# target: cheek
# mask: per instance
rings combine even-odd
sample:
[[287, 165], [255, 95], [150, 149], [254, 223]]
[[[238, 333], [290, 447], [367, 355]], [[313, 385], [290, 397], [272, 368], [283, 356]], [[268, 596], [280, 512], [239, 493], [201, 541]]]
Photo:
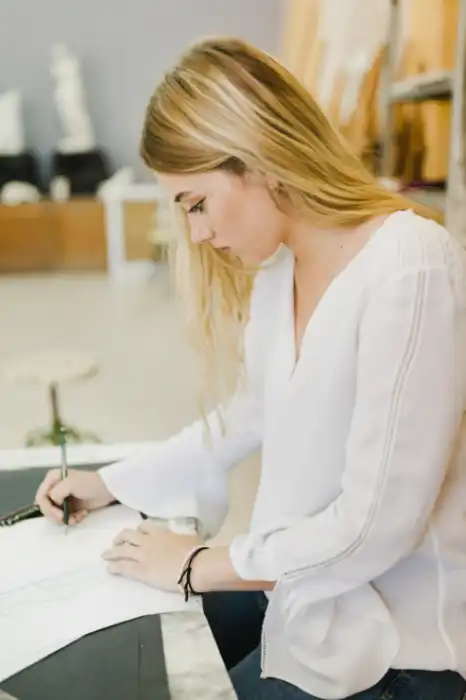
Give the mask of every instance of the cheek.
[[248, 224], [247, 229], [249, 237], [254, 239], [250, 244], [267, 255], [272, 254], [281, 242], [281, 223], [280, 216], [273, 204], [269, 202], [262, 202], [258, 201], [250, 209], [248, 217]]
[[208, 212], [209, 222], [216, 235], [220, 238], [224, 236], [234, 236], [241, 232], [244, 228], [245, 218], [242, 204], [237, 197], [230, 195], [219, 198], [209, 207]]
[[271, 256], [275, 251], [280, 243], [279, 226], [279, 216], [274, 204], [253, 191], [247, 193], [243, 191], [226, 193], [222, 198], [217, 197], [208, 210], [209, 224], [220, 244], [229, 245], [248, 257], [252, 256], [254, 262], [258, 262]]

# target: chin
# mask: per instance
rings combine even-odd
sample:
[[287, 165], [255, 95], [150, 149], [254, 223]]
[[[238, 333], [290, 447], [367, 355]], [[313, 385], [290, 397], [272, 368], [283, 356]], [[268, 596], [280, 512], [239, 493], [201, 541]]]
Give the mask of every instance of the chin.
[[263, 261], [261, 257], [252, 255], [242, 254], [231, 254], [245, 267], [257, 267], [261, 265]]
[[275, 258], [282, 246], [277, 246], [279, 247], [272, 250], [262, 251], [252, 251], [240, 252], [230, 249], [224, 253], [232, 259], [236, 259], [245, 267], [251, 267], [256, 268], [267, 264], [267, 263]]

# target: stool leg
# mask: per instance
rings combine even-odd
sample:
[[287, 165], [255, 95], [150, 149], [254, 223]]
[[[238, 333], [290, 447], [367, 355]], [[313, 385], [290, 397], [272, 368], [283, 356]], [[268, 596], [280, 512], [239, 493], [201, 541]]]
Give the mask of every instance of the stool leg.
[[57, 383], [51, 383], [48, 388], [51, 413], [51, 426], [50, 430], [35, 430], [29, 433], [26, 438], [26, 445], [29, 447], [44, 445], [60, 445], [60, 433], [63, 428], [66, 440], [71, 443], [99, 443], [100, 439], [95, 434], [82, 432], [73, 427], [66, 424], [62, 420], [59, 408], [59, 404], [58, 387]]

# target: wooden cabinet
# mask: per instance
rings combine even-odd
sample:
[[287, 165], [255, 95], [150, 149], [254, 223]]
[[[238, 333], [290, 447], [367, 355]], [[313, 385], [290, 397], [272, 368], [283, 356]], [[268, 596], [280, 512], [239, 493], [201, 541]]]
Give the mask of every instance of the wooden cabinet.
[[16, 272], [66, 270], [105, 270], [107, 263], [104, 207], [100, 201], [90, 198], [82, 198], [63, 203], [57, 203], [46, 200], [39, 203], [22, 204], [14, 206], [0, 205], [0, 272]]
[[151, 240], [151, 234], [156, 228], [156, 201], [126, 201], [122, 203], [123, 209], [123, 230], [125, 259], [129, 261], [150, 260], [154, 253], [154, 246]]
[[56, 266], [57, 252], [55, 229], [51, 207], [42, 203], [36, 204], [34, 203], [15, 206], [0, 205], [0, 272], [17, 272], [39, 270], [51, 270]]
[[[106, 271], [108, 267], [107, 260], [108, 241], [107, 220], [104, 203], [98, 199], [88, 198], [76, 198], [61, 204], [46, 199], [39, 203], [23, 204], [15, 206], [0, 205], [0, 273], [10, 273], [52, 271]], [[157, 202], [155, 197], [151, 199], [130, 200], [123, 199], [119, 204], [121, 231], [117, 231], [117, 236], [121, 235], [123, 259], [128, 263], [154, 259], [154, 244], [153, 235], [157, 228]]]
[[56, 265], [58, 269], [67, 270], [105, 270], [107, 261], [104, 205], [101, 201], [90, 199], [72, 200], [66, 203], [52, 204], [55, 229], [57, 256]]

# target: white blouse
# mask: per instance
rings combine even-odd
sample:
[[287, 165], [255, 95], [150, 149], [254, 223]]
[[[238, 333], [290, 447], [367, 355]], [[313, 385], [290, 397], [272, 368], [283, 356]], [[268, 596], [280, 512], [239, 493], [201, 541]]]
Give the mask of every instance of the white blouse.
[[212, 413], [212, 445], [205, 444], [201, 421], [161, 444], [154, 455], [144, 454], [104, 468], [101, 473], [110, 491], [121, 501], [153, 516], [164, 515], [168, 502], [194, 500], [208, 532], [215, 529], [226, 508], [226, 471], [256, 448], [262, 447], [261, 479], [249, 533], [235, 538], [230, 549], [233, 565], [243, 579], [277, 581], [264, 622], [262, 676], [281, 678], [320, 698], [344, 698], [374, 685], [389, 668], [454, 669], [466, 676], [466, 421], [462, 432], [466, 390], [466, 254], [444, 228], [409, 211], [391, 215], [326, 291], [305, 330], [299, 361], [295, 361], [293, 305], [293, 255], [285, 247], [257, 277], [245, 342], [249, 382], [228, 407], [225, 436]]

